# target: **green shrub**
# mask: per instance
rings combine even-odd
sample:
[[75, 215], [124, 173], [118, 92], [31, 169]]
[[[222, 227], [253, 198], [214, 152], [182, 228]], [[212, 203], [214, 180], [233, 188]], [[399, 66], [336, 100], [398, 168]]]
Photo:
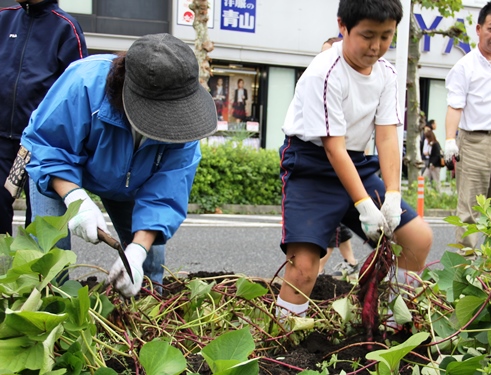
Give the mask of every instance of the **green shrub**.
[[[239, 145], [235, 142], [228, 142], [224, 145], [210, 146], [205, 144], [201, 146], [203, 156], [197, 171], [190, 197], [190, 203], [200, 204], [201, 211], [214, 212], [216, 208], [228, 204], [257, 205], [279, 205], [281, 201], [281, 182], [279, 177], [280, 167], [279, 155], [277, 151], [261, 149], [257, 150]], [[425, 183], [425, 209], [441, 209], [454, 210], [457, 205], [457, 197], [454, 179], [450, 179], [450, 183], [442, 182], [442, 192], [438, 192], [429, 184]], [[417, 182], [401, 192], [402, 196], [413, 208], [417, 209]]]
[[227, 204], [262, 205], [279, 205], [281, 201], [281, 183], [279, 177], [280, 167], [278, 151], [261, 149], [257, 150], [228, 142], [224, 145], [214, 146], [202, 145], [202, 158], [196, 174], [190, 197], [190, 202], [199, 204], [205, 211], [213, 211], [217, 207]]
[[[441, 192], [439, 192], [433, 188], [431, 184], [425, 182], [424, 197], [424, 209], [435, 209], [454, 210], [457, 206], [457, 197], [455, 181], [456, 180], [452, 179], [445, 186], [443, 182]], [[410, 205], [414, 208], [417, 208], [418, 190], [417, 181], [405, 190], [402, 191], [402, 198]]]

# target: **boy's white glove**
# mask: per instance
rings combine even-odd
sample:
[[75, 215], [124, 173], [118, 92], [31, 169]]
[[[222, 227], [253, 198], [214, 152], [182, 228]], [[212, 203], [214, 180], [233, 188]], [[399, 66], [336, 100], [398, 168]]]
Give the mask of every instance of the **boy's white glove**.
[[385, 199], [383, 204], [381, 208], [381, 211], [386, 220], [388, 227], [383, 229], [386, 236], [391, 237], [396, 228], [400, 224], [402, 211], [401, 206], [401, 196], [400, 192], [396, 191], [387, 191], [385, 195]]
[[147, 256], [147, 252], [143, 246], [135, 243], [130, 243], [125, 250], [125, 254], [128, 260], [134, 280], [134, 285], [132, 282], [127, 272], [121, 259], [119, 258], [112, 266], [107, 280], [126, 297], [131, 297], [136, 295], [140, 290], [142, 285], [144, 273], [143, 270], [143, 264]]
[[454, 155], [457, 161], [459, 158], [459, 149], [456, 143], [456, 139], [447, 139], [445, 143], [445, 148], [444, 157], [446, 162], [451, 162]]
[[378, 241], [383, 230], [387, 227], [387, 223], [384, 216], [374, 203], [370, 196], [355, 203], [356, 208], [360, 214], [359, 218], [363, 232], [365, 233], [368, 238], [374, 241]]
[[67, 207], [73, 202], [79, 200], [83, 201], [76, 216], [71, 219], [68, 224], [70, 230], [76, 235], [87, 241], [95, 244], [99, 242], [97, 232], [97, 228], [101, 228], [104, 232], [109, 233], [104, 217], [101, 211], [88, 195], [84, 189], [78, 188], [68, 193], [64, 198], [64, 202]]

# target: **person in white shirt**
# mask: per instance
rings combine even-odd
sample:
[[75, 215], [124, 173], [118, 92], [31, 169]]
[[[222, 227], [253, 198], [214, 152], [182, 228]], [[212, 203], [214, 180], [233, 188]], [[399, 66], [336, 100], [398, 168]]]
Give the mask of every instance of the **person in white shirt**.
[[[277, 313], [280, 317], [292, 314], [305, 315], [309, 305], [308, 300], [318, 275], [320, 257], [324, 256], [330, 239], [340, 222], [374, 246], [383, 234], [397, 242], [403, 249], [397, 260], [399, 270], [422, 271], [432, 244], [432, 231], [428, 224], [405, 202], [401, 200], [400, 187], [401, 161], [397, 129], [402, 123], [397, 97], [397, 75], [393, 66], [381, 56], [387, 52], [402, 16], [402, 6], [399, 0], [341, 0], [338, 9], [338, 26], [344, 40], [333, 45], [331, 49], [317, 55], [300, 78], [282, 128], [286, 137], [280, 149], [280, 175], [282, 183], [282, 204], [283, 226], [280, 246], [287, 259], [284, 278], [277, 301]], [[374, 130], [378, 155], [365, 155], [365, 150]], [[381, 170], [383, 181], [377, 176]]]
[[[449, 164], [454, 157], [457, 161], [456, 166], [456, 182], [458, 197], [457, 214], [464, 223], [475, 223], [480, 214], [471, 208], [476, 205], [476, 196], [481, 194], [487, 197], [491, 197], [490, 191], [491, 185], [491, 130], [491, 1], [480, 10], [476, 30], [479, 40], [478, 46], [457, 62], [446, 77], [447, 100], [448, 105], [445, 123], [446, 128], [445, 161]], [[473, 255], [479, 239], [477, 233], [462, 237], [465, 231], [464, 227], [457, 227], [456, 232], [456, 241], [462, 248], [458, 251], [462, 255]]]

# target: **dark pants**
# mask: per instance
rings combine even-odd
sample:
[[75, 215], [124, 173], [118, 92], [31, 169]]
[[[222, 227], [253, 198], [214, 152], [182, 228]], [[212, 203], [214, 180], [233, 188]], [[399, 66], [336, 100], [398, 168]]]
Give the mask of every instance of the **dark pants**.
[[[10, 193], [4, 186], [6, 180], [14, 161], [20, 146], [20, 141], [17, 139], [12, 139], [0, 137], [0, 234], [6, 234], [4, 233], [12, 234], [13, 206], [14, 199]], [[25, 226], [29, 225], [31, 221], [31, 217], [29, 195], [29, 184], [26, 183], [25, 187], [27, 211], [26, 212], [26, 217]]]

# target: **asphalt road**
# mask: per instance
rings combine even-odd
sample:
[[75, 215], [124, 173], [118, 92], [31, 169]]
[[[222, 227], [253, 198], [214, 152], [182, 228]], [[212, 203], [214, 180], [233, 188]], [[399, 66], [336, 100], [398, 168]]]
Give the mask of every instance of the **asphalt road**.
[[[281, 232], [281, 217], [264, 215], [189, 215], [166, 247], [166, 265], [171, 272], [182, 273], [203, 271], [214, 272], [221, 271], [258, 277], [270, 278], [278, 271], [285, 259], [279, 247]], [[100, 279], [105, 277], [103, 273], [94, 271], [94, 268], [80, 265], [96, 265], [108, 271], [117, 256], [117, 252], [105, 244], [92, 245], [75, 236], [72, 236], [72, 247], [77, 255], [77, 267], [71, 271], [71, 277], [83, 279], [93, 273]], [[425, 218], [430, 224], [434, 233], [434, 245], [428, 259], [429, 263], [438, 261], [446, 250], [452, 250], [448, 246], [454, 239], [454, 228], [439, 218]], [[361, 259], [367, 256], [371, 249], [355, 236], [351, 239], [356, 258]], [[343, 260], [336, 249], [326, 267], [326, 274], [333, 272], [332, 268]], [[17, 211], [14, 220], [15, 228], [24, 220], [23, 211]], [[115, 234], [112, 226], [109, 222], [109, 229]]]

